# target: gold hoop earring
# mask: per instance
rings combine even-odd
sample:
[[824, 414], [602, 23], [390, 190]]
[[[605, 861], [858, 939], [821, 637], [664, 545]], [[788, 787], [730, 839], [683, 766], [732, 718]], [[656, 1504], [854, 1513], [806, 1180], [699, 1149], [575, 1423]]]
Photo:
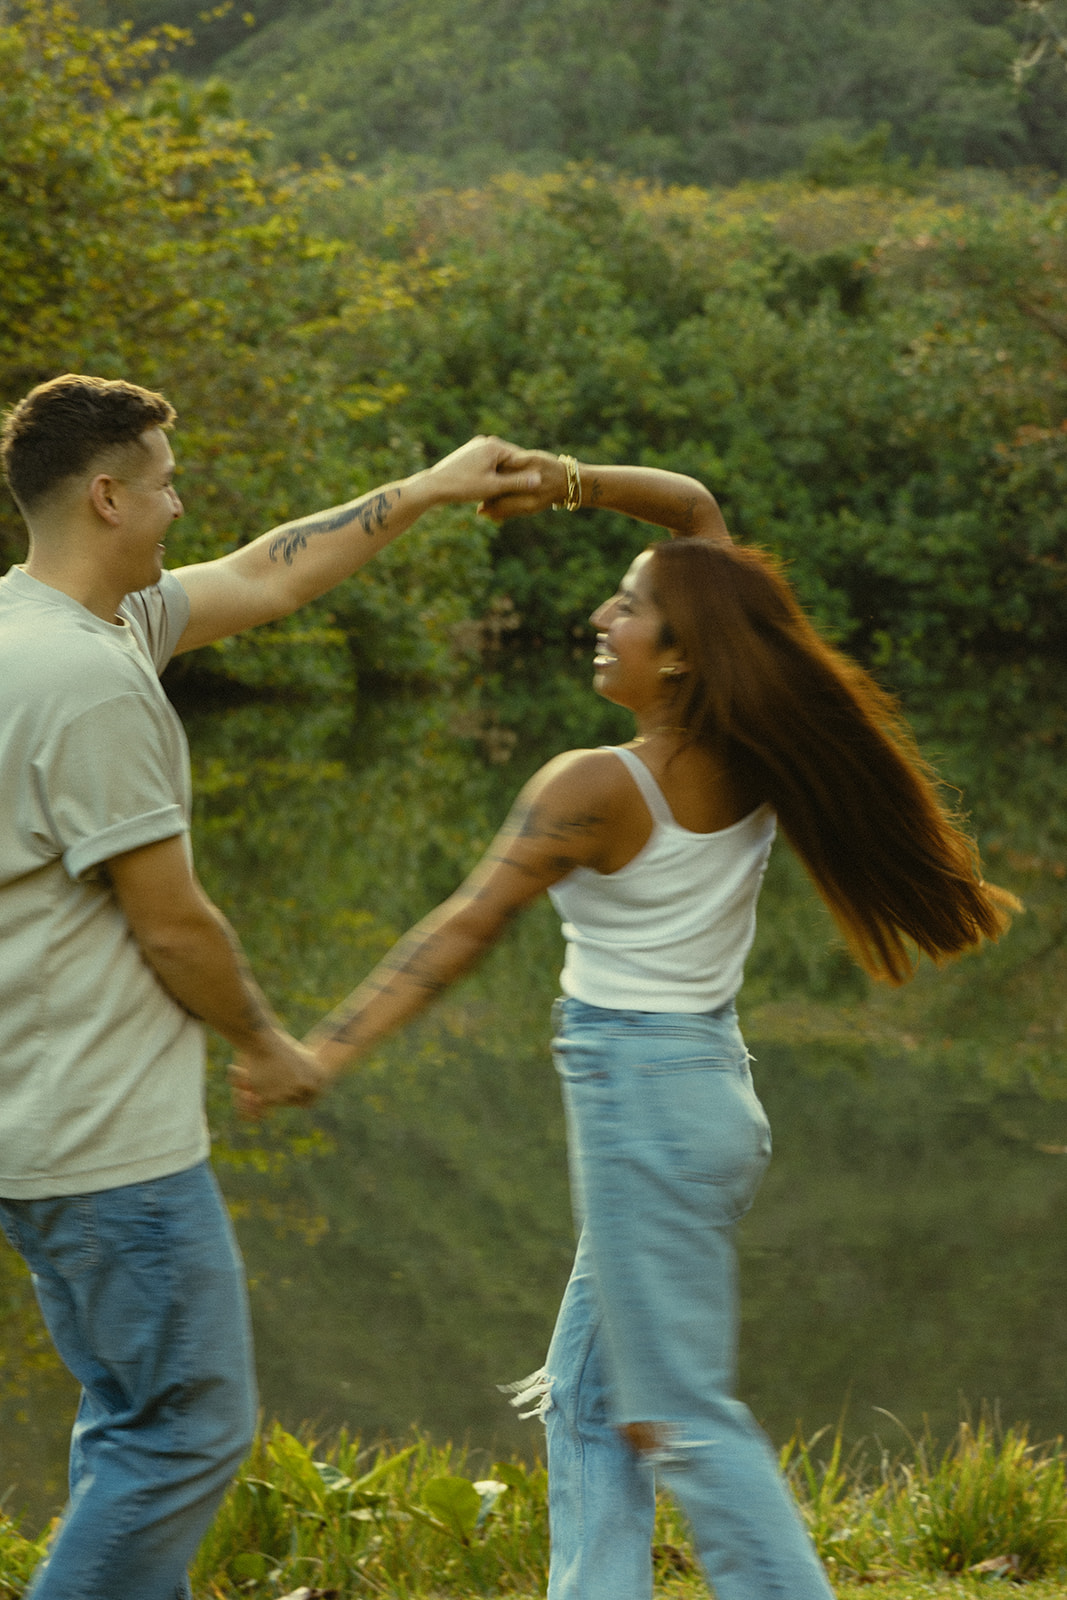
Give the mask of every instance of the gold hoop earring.
[[660, 676], [667, 679], [677, 679], [684, 675], [684, 669], [674, 665], [663, 665], [658, 670]]

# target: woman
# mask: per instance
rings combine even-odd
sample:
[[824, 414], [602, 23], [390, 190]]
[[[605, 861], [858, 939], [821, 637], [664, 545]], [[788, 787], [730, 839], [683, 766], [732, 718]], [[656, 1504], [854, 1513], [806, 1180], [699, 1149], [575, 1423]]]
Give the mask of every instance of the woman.
[[713, 497], [695, 481], [655, 469], [583, 466], [537, 452], [516, 455], [508, 465], [540, 469], [541, 488], [482, 508], [496, 520], [558, 504], [608, 507], [686, 536], [639, 554], [615, 594], [594, 613], [596, 692], [633, 712], [638, 735], [625, 747], [570, 751], [549, 762], [524, 789], [502, 833], [462, 888], [413, 930], [310, 1039], [327, 1077], [369, 1050], [475, 964], [525, 903], [547, 890], [562, 915], [568, 947], [553, 1049], [563, 1088], [580, 1244], [545, 1367], [526, 1386], [547, 1425], [552, 1539], [551, 1600], [638, 1600], [651, 1595], [655, 1475], [679, 1498], [718, 1600], [829, 1600], [831, 1591], [766, 1441], [733, 1391], [736, 1324], [734, 1225], [750, 1204], [771, 1151], [767, 1121], [754, 1092], [734, 1009], [776, 818], [802, 858], [862, 966], [897, 983], [910, 973], [909, 941], [938, 960], [1002, 932], [1011, 898], [981, 882], [972, 845], [950, 817], [887, 695], [817, 635], [769, 556], [732, 545]]

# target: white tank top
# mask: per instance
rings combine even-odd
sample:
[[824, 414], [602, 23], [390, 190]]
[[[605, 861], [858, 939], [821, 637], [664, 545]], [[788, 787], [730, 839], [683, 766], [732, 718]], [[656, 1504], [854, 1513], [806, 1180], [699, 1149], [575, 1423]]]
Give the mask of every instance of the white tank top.
[[635, 752], [623, 747], [611, 748], [631, 773], [651, 813], [653, 828], [647, 843], [627, 865], [608, 875], [580, 866], [547, 891], [562, 920], [567, 952], [561, 982], [564, 994], [599, 1007], [660, 1012], [699, 1013], [714, 1010], [734, 998], [742, 983], [744, 963], [754, 938], [756, 902], [776, 829], [775, 813], [764, 803], [735, 824], [712, 833], [695, 833], [678, 825], [654, 777]]

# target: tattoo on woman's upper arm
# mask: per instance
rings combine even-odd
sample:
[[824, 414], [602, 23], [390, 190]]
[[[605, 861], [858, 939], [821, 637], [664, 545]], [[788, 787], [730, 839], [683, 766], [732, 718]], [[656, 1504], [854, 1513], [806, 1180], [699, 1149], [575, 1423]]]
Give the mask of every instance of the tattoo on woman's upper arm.
[[539, 879], [541, 874], [537, 869], [504, 853], [494, 853], [488, 858], [493, 864], [511, 867], [525, 877], [532, 879]]
[[[591, 811], [560, 812], [534, 802], [526, 807], [515, 819], [509, 831], [515, 840], [561, 847], [554, 851], [549, 850], [547, 863], [555, 872], [566, 873], [581, 865], [580, 856], [572, 852], [582, 839], [596, 832], [606, 820], [604, 816]], [[528, 877], [535, 878], [541, 876], [536, 867], [517, 860], [506, 851], [493, 858], [497, 862], [511, 866]]]
[[533, 803], [520, 821], [519, 836], [533, 838], [539, 837], [562, 841], [573, 839], [576, 835], [587, 834], [602, 826], [606, 818], [594, 812], [578, 811], [569, 813], [550, 812], [546, 806]]
[[387, 522], [389, 512], [402, 495], [399, 489], [379, 491], [331, 511], [325, 511], [286, 525], [273, 538], [268, 548], [269, 559], [273, 562], [280, 558], [288, 565], [292, 565], [294, 556], [306, 547], [310, 537], [316, 534], [332, 532], [354, 522], [370, 537], [382, 530]]

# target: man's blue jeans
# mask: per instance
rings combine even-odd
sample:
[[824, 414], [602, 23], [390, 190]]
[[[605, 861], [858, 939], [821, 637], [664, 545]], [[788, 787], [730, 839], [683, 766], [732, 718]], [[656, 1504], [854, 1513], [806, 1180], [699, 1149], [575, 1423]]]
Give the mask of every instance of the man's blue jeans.
[[165, 1600], [188, 1596], [187, 1567], [252, 1439], [257, 1408], [244, 1272], [230, 1223], [210, 1167], [204, 1163], [164, 1178], [85, 1195], [39, 1200], [0, 1199], [0, 1226], [31, 1267], [37, 1297], [57, 1351], [83, 1388], [70, 1453], [70, 1500], [57, 1535], [28, 1592], [27, 1600]]
[[[733, 1398], [737, 1317], [734, 1225], [752, 1201], [770, 1155], [769, 1125], [752, 1087], [747, 1054], [732, 1005], [704, 1016], [606, 1010], [569, 999], [557, 1003], [554, 1053], [563, 1088], [576, 1216], [581, 1230], [577, 1256], [540, 1382], [547, 1433], [552, 1551], [549, 1600], [639, 1600], [652, 1594], [651, 1544], [656, 1476], [674, 1493], [690, 1520], [698, 1553], [719, 1600], [832, 1600], [832, 1592], [767, 1441], [744, 1404]], [[618, 1429], [634, 1422], [655, 1424], [660, 1447], [639, 1457]]]

